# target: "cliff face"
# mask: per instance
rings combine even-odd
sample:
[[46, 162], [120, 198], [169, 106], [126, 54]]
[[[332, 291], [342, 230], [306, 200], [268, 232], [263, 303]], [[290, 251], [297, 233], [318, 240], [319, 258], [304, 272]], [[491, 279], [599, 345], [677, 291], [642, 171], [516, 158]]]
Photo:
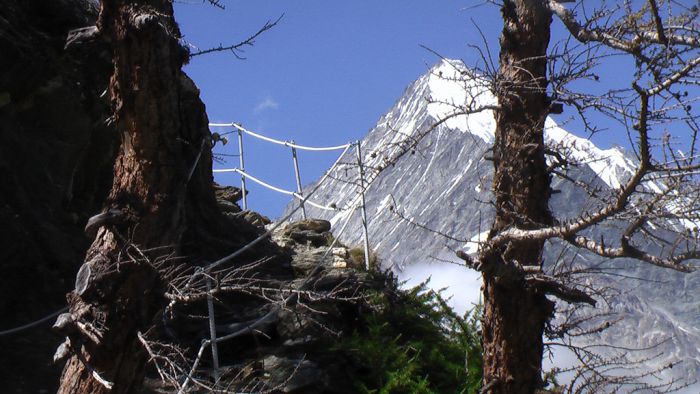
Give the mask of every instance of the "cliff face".
[[[216, 385], [208, 354], [196, 374], [201, 387], [221, 387], [238, 392], [329, 393], [352, 392], [353, 376], [361, 366], [354, 365], [346, 355], [337, 349], [339, 343], [360, 328], [361, 314], [371, 312], [363, 299], [373, 288], [383, 289], [381, 280], [371, 274], [354, 268], [350, 250], [341, 244], [331, 245], [333, 238], [328, 221], [309, 219], [280, 226], [270, 235], [275, 246], [267, 251], [265, 259], [257, 261], [255, 269], [250, 269], [256, 284], [242, 291], [223, 292], [215, 296], [217, 337], [230, 336], [247, 326], [253, 329], [220, 343], [218, 349], [221, 381]], [[205, 308], [194, 303], [175, 310], [175, 318], [166, 324], [171, 330], [165, 341], [176, 339], [175, 344], [189, 348], [193, 356], [203, 339], [209, 336], [206, 318], [185, 318], [184, 313], [194, 307], [201, 312], [192, 315], [204, 315]], [[230, 218], [243, 220], [264, 231], [267, 220], [253, 211], [227, 212]], [[145, 392], [174, 392], [175, 388], [152, 373], [146, 379]], [[226, 200], [220, 191], [218, 203], [237, 203], [232, 200]], [[237, 283], [245, 282], [246, 274], [241, 272]], [[294, 293], [296, 301], [282, 301]], [[226, 288], [226, 279], [222, 279], [221, 287]], [[194, 387], [194, 392], [204, 392]], [[216, 274], [221, 278], [226, 274]]]
[[[64, 50], [68, 31], [93, 24], [97, 14], [97, 4], [88, 0], [3, 0], [0, 5], [0, 142], [0, 263], [3, 273], [0, 277], [0, 330], [21, 325], [44, 316], [65, 305], [65, 293], [73, 287], [73, 280], [90, 240], [82, 233], [87, 218], [97, 212], [111, 184], [112, 165], [118, 138], [113, 128], [108, 125], [109, 109], [108, 97], [104, 93], [109, 79], [110, 65], [107, 50], [93, 44]], [[49, 389], [57, 380], [59, 369], [47, 365], [58, 340], [42, 326], [16, 335], [0, 337], [2, 372], [13, 379], [3, 379], [3, 392], [35, 392], [40, 389]], [[26, 373], [28, 365], [35, 374]]]

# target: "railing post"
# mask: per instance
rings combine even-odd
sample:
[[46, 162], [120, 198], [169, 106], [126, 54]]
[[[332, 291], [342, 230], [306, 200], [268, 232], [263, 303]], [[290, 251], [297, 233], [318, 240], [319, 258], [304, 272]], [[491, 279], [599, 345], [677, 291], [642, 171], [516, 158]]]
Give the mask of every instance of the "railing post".
[[361, 202], [361, 208], [362, 220], [364, 243], [365, 267], [368, 271], [370, 267], [370, 252], [368, 234], [367, 217], [366, 213], [365, 194], [364, 169], [362, 160], [361, 145], [361, 141], [358, 140], [356, 143], [357, 162], [359, 169], [360, 186]]
[[214, 378], [217, 383], [219, 379], [219, 366], [218, 347], [216, 335], [215, 313], [214, 309], [213, 296], [211, 292], [212, 288], [212, 281], [211, 276], [207, 275], [207, 302], [209, 318], [209, 325], [211, 346], [213, 373]]
[[[243, 139], [242, 131], [239, 129], [237, 129], [238, 133], [239, 155], [239, 166], [241, 171], [245, 172], [244, 160]], [[245, 180], [245, 176], [241, 175], [241, 186], [243, 205], [243, 209], [247, 211], [247, 197]]]
[[[296, 148], [292, 146], [291, 148], [292, 152], [293, 163], [294, 167], [298, 194], [302, 197], [302, 188], [299, 168], [298, 163]], [[303, 219], [307, 219], [307, 216], [303, 200], [300, 200], [301, 207]], [[294, 144], [294, 142], [292, 139], [291, 143]]]

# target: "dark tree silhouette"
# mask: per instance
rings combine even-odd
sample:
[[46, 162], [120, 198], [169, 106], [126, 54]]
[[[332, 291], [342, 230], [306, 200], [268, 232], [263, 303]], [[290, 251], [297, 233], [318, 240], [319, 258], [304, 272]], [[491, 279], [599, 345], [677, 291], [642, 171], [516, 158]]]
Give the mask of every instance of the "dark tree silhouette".
[[254, 230], [242, 224], [233, 224], [221, 215], [215, 200], [211, 167], [212, 140], [204, 107], [194, 83], [180, 70], [190, 55], [179, 42], [180, 33], [173, 16], [173, 5], [171, 0], [103, 0], [101, 4], [97, 27], [79, 30], [69, 38], [72, 46], [90, 40], [105, 40], [111, 49], [113, 70], [109, 86], [114, 121], [122, 142], [114, 168], [114, 181], [102, 213], [91, 218], [86, 229], [96, 235], [78, 275], [76, 290], [68, 295], [69, 313], [62, 316], [56, 324], [68, 335], [66, 346], [71, 355], [63, 371], [59, 393], [122, 393], [138, 391], [143, 378], [146, 353], [137, 335], [157, 325], [165, 305], [166, 284], [153, 263], [169, 256], [187, 256], [192, 264], [230, 250], [253, 236]]
[[[583, 1], [557, 0], [506, 0], [500, 3], [503, 23], [497, 67], [491, 60], [488, 48], [478, 50], [484, 65], [466, 70], [455, 66], [455, 77], [437, 75], [451, 82], [463, 82], [467, 99], [465, 103], [432, 101], [452, 108], [430, 126], [388, 147], [383, 166], [373, 169], [372, 180], [389, 165], [417, 149], [421, 139], [453, 118], [493, 110], [496, 121], [495, 140], [492, 148], [494, 221], [476, 256], [456, 252], [472, 268], [482, 273], [484, 304], [483, 333], [484, 367], [482, 393], [532, 393], [545, 387], [542, 374], [543, 335], [559, 339], [572, 332], [579, 336], [608, 328], [610, 321], [583, 316], [574, 317], [558, 327], [552, 320], [556, 307], [553, 297], [569, 303], [574, 311], [582, 304], [596, 306], [605, 292], [580, 282], [580, 277], [602, 272], [578, 267], [573, 263], [554, 262], [544, 265], [543, 248], [547, 241], [561, 242], [579, 253], [588, 253], [611, 259], [629, 259], [681, 272], [695, 271], [700, 254], [700, 204], [697, 105], [700, 81], [700, 6], [673, 1], [642, 0], [590, 6]], [[572, 112], [587, 133], [601, 132], [600, 121], [619, 139], [628, 141], [635, 157], [631, 174], [620, 179], [620, 186], [607, 190], [567, 177], [567, 170], [586, 163], [569, 155], [565, 146], [545, 146], [545, 118], [550, 114], [561, 114], [565, 107]], [[574, 349], [584, 363], [569, 386], [569, 392], [613, 392], [621, 388], [633, 390], [666, 390], [683, 385], [678, 382], [649, 385], [632, 372], [634, 361], [622, 355], [608, 359], [592, 355], [588, 350]], [[561, 212], [550, 212], [551, 178], [554, 174], [589, 196], [588, 207], [566, 220]], [[614, 56], [631, 59], [628, 70], [602, 70]], [[568, 35], [554, 45], [550, 44], [552, 22], [559, 21]], [[497, 98], [497, 105], [479, 103], [477, 88], [491, 90]], [[614, 87], [599, 83], [601, 71], [616, 75]], [[431, 232], [430, 228], [396, 212], [401, 219]], [[453, 241], [461, 240], [455, 235], [431, 231]], [[605, 237], [591, 236], [605, 228]], [[583, 328], [582, 321], [593, 325]]]
[[[537, 0], [505, 0], [501, 8], [504, 26], [500, 41], [499, 68], [493, 84], [499, 103], [495, 112], [497, 124], [493, 149], [494, 177], [492, 186], [495, 199], [496, 216], [487, 240], [474, 261], [465, 256], [469, 264], [482, 271], [484, 283], [483, 347], [484, 351], [484, 393], [532, 393], [543, 387], [541, 365], [545, 329], [554, 312], [554, 302], [545, 297], [551, 295], [571, 303], [597, 303], [591, 295], [559, 278], [544, 274], [542, 254], [545, 241], [558, 238], [576, 247], [608, 258], [631, 258], [683, 272], [692, 271], [692, 260], [699, 258], [697, 234], [681, 226], [668, 226], [669, 222], [697, 222], [697, 180], [692, 174], [697, 167], [695, 153], [695, 136], [698, 130], [689, 102], [684, 101], [683, 87], [698, 83], [698, 10], [668, 3], [670, 15], [664, 22], [655, 0], [636, 2], [591, 11], [587, 19], [579, 23], [573, 13], [557, 1]], [[589, 124], [589, 111], [597, 110], [612, 116], [631, 138], [639, 162], [634, 174], [598, 204], [597, 209], [569, 221], [558, 221], [549, 210], [551, 168], [545, 159], [544, 122], [549, 112], [561, 111], [561, 103], [570, 104], [579, 110], [585, 124]], [[577, 59], [547, 52], [553, 15], [558, 17], [576, 40], [600, 50], [629, 55], [635, 60], [634, 78], [629, 88], [600, 94], [586, 93], [577, 94], [567, 89], [570, 82], [596, 78], [594, 70], [601, 58], [590, 55]], [[619, 239], [592, 240], [585, 231], [617, 219], [629, 224], [619, 231]], [[663, 127], [674, 128], [681, 140], [668, 139], [654, 147], [651, 133]], [[663, 186], [652, 192], [648, 182], [663, 179]], [[553, 62], [566, 63], [550, 76]], [[678, 143], [690, 141], [680, 153]], [[586, 10], [581, 1], [574, 9]]]

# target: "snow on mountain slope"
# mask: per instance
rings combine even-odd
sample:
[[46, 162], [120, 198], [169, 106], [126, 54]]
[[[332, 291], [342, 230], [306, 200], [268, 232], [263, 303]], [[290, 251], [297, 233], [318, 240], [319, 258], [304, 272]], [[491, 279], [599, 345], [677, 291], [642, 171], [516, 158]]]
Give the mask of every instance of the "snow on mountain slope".
[[[371, 246], [379, 255], [385, 268], [392, 268], [407, 280], [433, 273], [434, 287], [462, 282], [465, 288], [476, 293], [475, 275], [463, 269], [463, 276], [449, 264], [439, 263], [443, 260], [456, 261], [454, 250], [461, 249], [473, 254], [477, 251], [479, 236], [483, 237], [490, 226], [493, 215], [490, 190], [492, 163], [484, 159], [493, 140], [495, 121], [490, 106], [497, 102], [485, 83], [474, 76], [465, 82], [458, 80], [469, 72], [461, 62], [444, 60], [410, 85], [396, 103], [377, 123], [362, 142], [364, 162], [368, 168], [386, 167], [372, 182], [366, 194], [368, 229]], [[631, 347], [644, 347], [661, 339], [667, 340], [653, 350], [664, 354], [651, 367], [663, 362], [683, 362], [664, 376], [693, 380], [700, 380], [700, 273], [682, 274], [632, 261], [617, 260], [604, 266], [618, 273], [641, 278], [637, 280], [612, 276], [590, 278], [593, 284], [618, 288], [624, 297], [612, 300], [607, 307], [622, 316], [623, 320], [601, 334], [597, 340], [612, 344], [621, 343]], [[588, 140], [570, 133], [548, 118], [545, 127], [545, 143], [566, 152], [568, 158], [580, 164], [569, 176], [603, 189], [620, 187], [632, 173], [636, 161], [617, 148], [602, 150]], [[351, 201], [357, 201], [356, 168], [348, 165], [339, 167], [327, 182], [319, 187], [312, 200], [328, 205], [349, 206]], [[550, 208], [561, 218], [570, 217], [595, 203], [568, 181], [555, 177], [552, 186], [561, 192], [552, 197]], [[600, 259], [549, 244], [544, 258], [550, 265], [567, 258], [582, 264], [601, 264]], [[343, 234], [335, 234], [348, 244], [361, 244], [362, 230], [360, 216], [356, 211]], [[406, 146], [401, 143], [422, 133], [443, 121], [421, 140], [413, 154], [408, 153], [394, 163], [384, 161]], [[330, 219], [336, 230], [352, 212], [329, 213], [306, 206], [310, 216]], [[465, 307], [465, 299], [476, 300], [479, 294], [464, 294], [464, 289], [451, 290], [461, 301], [455, 303]], [[457, 105], [470, 102], [473, 109], [485, 109], [466, 115], [457, 115]], [[354, 153], [344, 160], [354, 163]], [[650, 189], [660, 187], [650, 183]]]
[[545, 125], [545, 135], [546, 143], [553, 146], [560, 146], [565, 147], [570, 158], [580, 163], [584, 163], [595, 173], [598, 178], [604, 182], [611, 188], [620, 188], [624, 180], [631, 176], [634, 170], [635, 163], [617, 148], [613, 148], [605, 150], [600, 149], [594, 145], [591, 141], [574, 135], [559, 127], [553, 119], [547, 118]]
[[[467, 103], [473, 108], [483, 108], [496, 105], [496, 98], [487, 88], [487, 83], [476, 78], [461, 82], [457, 82], [467, 70], [461, 61], [445, 60], [432, 69], [428, 76], [429, 97], [433, 102], [428, 105], [428, 114], [437, 120], [449, 117], [456, 112], [456, 105]], [[622, 180], [633, 172], [634, 164], [622, 151], [616, 148], [601, 150], [590, 141], [576, 136], [559, 127], [553, 119], [547, 118], [545, 125], [545, 139], [548, 144], [568, 148], [571, 158], [579, 162], [587, 164], [600, 179], [612, 188], [620, 188]], [[448, 128], [470, 133], [490, 144], [494, 140], [495, 121], [492, 111], [487, 110], [479, 113], [451, 117], [446, 123]]]

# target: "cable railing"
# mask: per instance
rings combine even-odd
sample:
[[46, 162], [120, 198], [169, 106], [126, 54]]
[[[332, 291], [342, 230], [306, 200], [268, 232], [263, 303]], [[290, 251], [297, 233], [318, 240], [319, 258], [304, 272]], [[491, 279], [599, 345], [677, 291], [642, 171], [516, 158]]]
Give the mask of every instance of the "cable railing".
[[[218, 380], [218, 369], [219, 363], [218, 344], [255, 330], [259, 325], [263, 324], [282, 308], [290, 306], [294, 301], [293, 294], [283, 300], [264, 315], [250, 322], [238, 330], [220, 337], [217, 335], [214, 308], [214, 298], [211, 293], [213, 285], [212, 271], [221, 265], [239, 256], [264, 239], [270, 236], [279, 226], [290, 218], [301, 208], [300, 204], [284, 217], [267, 229], [267, 231], [231, 254], [201, 268], [191, 277], [187, 286], [198, 279], [198, 277], [205, 276], [207, 289], [207, 303], [210, 337], [202, 340], [201, 344], [191, 368], [177, 394], [184, 394], [198, 368], [206, 349], [211, 346], [212, 363], [215, 380]], [[337, 231], [333, 240], [319, 260], [315, 268], [310, 271], [300, 287], [302, 289], [311, 283], [328, 255], [332, 252], [340, 237], [347, 227], [354, 213], [359, 206], [360, 199], [354, 198], [348, 208], [344, 223]], [[303, 198], [307, 199], [319, 189], [321, 181]], [[325, 172], [330, 173], [334, 166]]]
[[[304, 196], [296, 192], [283, 189], [269, 184], [249, 174], [248, 174], [237, 168], [232, 168], [230, 169], [217, 169], [213, 170], [214, 173], [218, 173], [235, 172], [253, 181], [262, 186], [274, 191], [284, 194], [292, 196], [296, 198], [301, 201], [304, 201]], [[305, 200], [305, 204], [307, 204], [323, 210], [332, 211], [341, 211], [342, 209], [335, 207], [327, 206], [319, 204], [309, 200]]]
[[[222, 168], [214, 169], [214, 173], [235, 173], [240, 174], [243, 209], [248, 209], [246, 180], [253, 181], [259, 185], [275, 192], [291, 196], [299, 201], [299, 208], [302, 212], [302, 218], [307, 219], [306, 204], [325, 211], [343, 211], [343, 208], [324, 205], [310, 200], [308, 196], [304, 196], [302, 186], [297, 150], [303, 150], [315, 152], [343, 150], [330, 168], [317, 183], [316, 188], [324, 183], [350, 149], [354, 147], [356, 152], [356, 161], [358, 168], [359, 186], [357, 196], [359, 198], [362, 217], [363, 239], [365, 259], [367, 265], [369, 261], [369, 244], [365, 203], [365, 174], [360, 141], [351, 142], [343, 145], [331, 146], [309, 146], [297, 144], [293, 141], [284, 141], [266, 136], [261, 133], [252, 131], [235, 122], [230, 123], [210, 123], [209, 127], [226, 127], [234, 129], [238, 136], [239, 164], [238, 168]], [[272, 185], [246, 171], [245, 164], [244, 135], [274, 144], [290, 148], [296, 184], [296, 192]]]
[[[207, 309], [209, 325], [209, 339], [203, 340], [189, 372], [183, 377], [184, 381], [178, 392], [183, 394], [193, 380], [206, 348], [211, 347], [212, 364], [214, 377], [218, 381], [220, 370], [218, 344], [255, 329], [281, 308], [287, 307], [296, 302], [293, 295], [288, 296], [278, 305], [263, 316], [235, 332], [221, 336], [217, 336], [213, 291], [215, 287], [213, 273], [216, 268], [237, 258], [263, 240], [271, 236], [274, 231], [301, 210], [303, 217], [307, 217], [305, 204], [323, 210], [343, 213], [338, 223], [343, 222], [335, 234], [333, 241], [327, 248], [317, 265], [305, 278], [300, 289], [305, 290], [313, 280], [326, 258], [332, 251], [350, 222], [353, 215], [359, 207], [361, 211], [364, 245], [365, 267], [369, 270], [369, 244], [365, 203], [365, 187], [366, 183], [360, 141], [353, 142], [338, 146], [314, 147], [297, 144], [293, 141], [280, 141], [248, 130], [236, 123], [210, 123], [209, 127], [233, 127], [238, 134], [239, 150], [239, 167], [214, 169], [214, 173], [238, 173], [241, 177], [241, 187], [244, 209], [247, 209], [247, 202], [245, 181], [248, 179], [270, 190], [294, 197], [300, 203], [278, 221], [267, 227], [265, 232], [230, 254], [196, 270], [194, 274], [188, 279], [185, 288], [193, 287], [198, 280], [206, 279]], [[272, 185], [246, 172], [245, 168], [243, 138], [244, 134], [267, 142], [288, 147], [292, 154], [292, 163], [296, 179], [297, 191], [292, 191]], [[359, 182], [357, 192], [344, 207], [327, 206], [310, 200], [336, 169], [351, 148], [355, 148]], [[318, 182], [304, 195], [302, 189], [297, 154], [296, 150], [317, 151], [342, 151], [330, 168], [326, 171]], [[10, 335], [37, 326], [66, 311], [66, 307], [31, 323], [12, 329], [0, 331], [0, 335]], [[108, 388], [112, 384], [98, 376], [99, 381]], [[138, 332], [139, 339], [143, 340], [142, 334]]]
[[[357, 208], [361, 208], [364, 242], [365, 265], [369, 270], [369, 245], [364, 194], [365, 190], [364, 167], [362, 162], [361, 145], [359, 141], [338, 146], [328, 147], [313, 147], [296, 144], [293, 142], [276, 140], [248, 130], [235, 123], [211, 123], [210, 127], [232, 127], [236, 129], [238, 134], [240, 161], [240, 168], [213, 169], [214, 173], [222, 173], [233, 172], [241, 175], [241, 188], [243, 197], [244, 209], [247, 209], [245, 180], [249, 179], [270, 190], [294, 197], [299, 200], [299, 204], [255, 239], [234, 252], [201, 268], [190, 278], [187, 287], [203, 276], [206, 278], [208, 317], [210, 335], [208, 340], [203, 340], [190, 371], [186, 376], [178, 393], [184, 393], [190, 383], [199, 365], [206, 348], [211, 347], [212, 363], [215, 380], [219, 378], [218, 372], [219, 364], [218, 344], [255, 329], [258, 325], [262, 324], [282, 307], [286, 307], [289, 303], [294, 302], [291, 295], [282, 301], [282, 305], [272, 309], [266, 314], [236, 332], [217, 337], [212, 291], [212, 271], [223, 264], [236, 258], [273, 233], [280, 225], [289, 219], [301, 209], [306, 219], [305, 204], [321, 209], [333, 211], [346, 211], [345, 221], [337, 232], [336, 236], [319, 261], [317, 267], [309, 273], [301, 287], [302, 289], [310, 283], [328, 254], [332, 251], [340, 236], [345, 230], [353, 214]], [[290, 191], [270, 184], [246, 172], [244, 164], [243, 133], [248, 135], [272, 143], [291, 148], [297, 186], [297, 192]], [[351, 147], [355, 147], [358, 168], [359, 184], [358, 194], [352, 199], [345, 209], [327, 206], [310, 201], [310, 199], [337, 167]], [[303, 196], [296, 149], [312, 151], [321, 151], [342, 150], [342, 152], [333, 164], [307, 194]]]
[[210, 123], [209, 127], [232, 127], [244, 133], [259, 139], [276, 144], [297, 149], [311, 151], [329, 151], [345, 149], [355, 144], [356, 143], [348, 143], [343, 145], [324, 147], [315, 147], [300, 145], [293, 142], [295, 141], [285, 141], [279, 140], [256, 133], [247, 129], [236, 123]]

